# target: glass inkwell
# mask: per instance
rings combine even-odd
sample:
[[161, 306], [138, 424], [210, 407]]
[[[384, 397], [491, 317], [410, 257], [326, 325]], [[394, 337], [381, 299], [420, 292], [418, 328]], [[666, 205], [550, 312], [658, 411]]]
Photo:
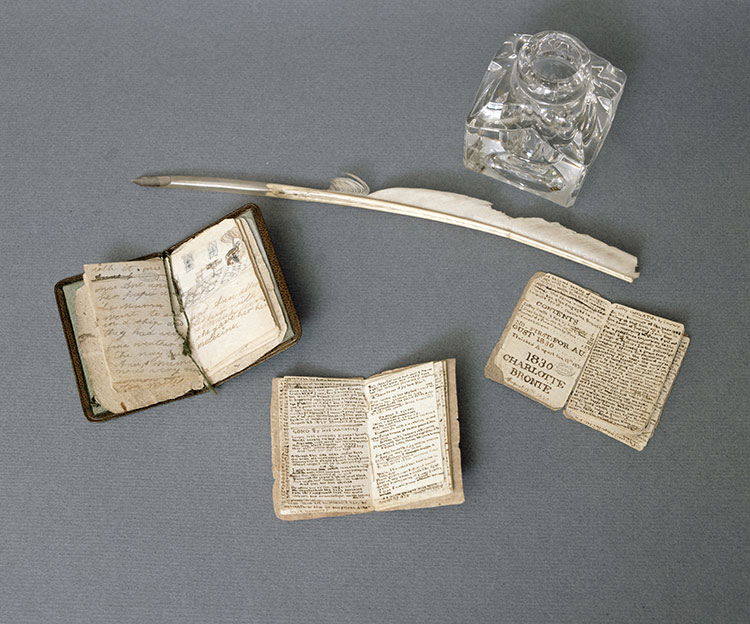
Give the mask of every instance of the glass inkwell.
[[464, 162], [466, 167], [545, 198], [564, 206], [570, 206], [574, 203], [589, 167], [598, 153], [610, 128], [626, 79], [625, 73], [593, 53], [577, 38], [559, 31], [546, 31], [531, 35], [515, 35], [505, 43], [492, 61], [482, 81], [466, 124]]

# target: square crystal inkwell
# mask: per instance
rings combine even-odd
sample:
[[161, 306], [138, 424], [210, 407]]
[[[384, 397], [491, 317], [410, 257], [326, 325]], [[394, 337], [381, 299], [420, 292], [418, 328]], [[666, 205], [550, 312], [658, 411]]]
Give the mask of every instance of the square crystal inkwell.
[[598, 153], [611, 126], [626, 79], [625, 73], [589, 50], [575, 37], [559, 31], [545, 31], [532, 35], [515, 35], [505, 43], [492, 61], [481, 83], [466, 125], [464, 152], [464, 163], [467, 168], [487, 175], [565, 206], [570, 206], [574, 203], [589, 167]]

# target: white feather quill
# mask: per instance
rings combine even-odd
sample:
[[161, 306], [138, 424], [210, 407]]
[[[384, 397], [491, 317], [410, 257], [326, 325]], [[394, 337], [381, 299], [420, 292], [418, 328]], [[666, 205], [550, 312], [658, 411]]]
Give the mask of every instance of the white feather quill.
[[589, 236], [577, 233], [557, 223], [551, 223], [539, 218], [511, 217], [495, 209], [486, 201], [454, 193], [419, 188], [390, 188], [370, 193], [366, 182], [349, 173], [348, 177], [334, 178], [329, 189], [314, 189], [281, 184], [212, 178], [181, 176], [145, 176], [133, 181], [143, 186], [176, 187], [257, 195], [349, 206], [416, 217], [465, 227], [508, 238], [549, 252], [630, 282], [638, 277], [636, 257]]
[[540, 248], [575, 261], [585, 260], [602, 267], [608, 267], [617, 273], [628, 276], [633, 280], [637, 277], [637, 258], [590, 236], [575, 232], [557, 223], [552, 223], [537, 217], [511, 217], [500, 211], [493, 208], [490, 202], [458, 194], [423, 189], [401, 188], [391, 188], [371, 193], [370, 197], [378, 198], [416, 206], [429, 207], [444, 214], [457, 216], [484, 225], [490, 226], [492, 230], [466, 223], [465, 226], [502, 236], [505, 231], [507, 237], [527, 244], [533, 241], [538, 242]]

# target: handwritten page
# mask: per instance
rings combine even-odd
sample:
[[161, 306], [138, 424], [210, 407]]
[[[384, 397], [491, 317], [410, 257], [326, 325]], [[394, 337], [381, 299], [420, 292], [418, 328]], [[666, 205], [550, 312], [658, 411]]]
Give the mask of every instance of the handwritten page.
[[565, 416], [602, 432], [638, 450], [643, 449], [653, 433], [689, 343], [682, 324], [618, 304], [612, 304], [597, 294], [551, 274], [537, 273], [531, 278], [485, 368], [487, 377], [513, 388], [553, 409], [564, 407]]
[[585, 370], [569, 400], [565, 415], [600, 419], [629, 435], [643, 433], [651, 420], [671, 369], [684, 334], [684, 326], [679, 323], [625, 306], [614, 305], [588, 360]]
[[372, 510], [370, 487], [370, 465], [366, 407], [362, 379], [343, 379], [304, 377], [286, 377], [274, 381], [274, 396], [278, 398], [278, 424], [272, 417], [272, 424], [278, 437], [278, 478], [277, 512], [282, 515], [358, 513]]
[[585, 415], [574, 410], [565, 410], [566, 417], [579, 422], [611, 437], [639, 451], [643, 450], [654, 433], [670, 391], [679, 371], [690, 341], [687, 336], [683, 336], [676, 354], [664, 384], [661, 389], [659, 396], [649, 422], [643, 431], [635, 433], [625, 430], [621, 427], [611, 425], [608, 421]]
[[[101, 357], [107, 372], [112, 391], [126, 394], [129, 402], [121, 401], [127, 410], [176, 397], [203, 386], [203, 379], [193, 362], [183, 352], [183, 341], [175, 330], [172, 307], [162, 258], [139, 261], [84, 265], [85, 292], [80, 297], [88, 296], [90, 307], [81, 299], [80, 306], [85, 323], [90, 320], [101, 347]], [[127, 411], [120, 405], [120, 409], [111, 411]]]
[[531, 279], [523, 293], [500, 340], [493, 351], [485, 369], [486, 376], [506, 385], [555, 410], [563, 407], [571, 393], [607, 317], [611, 304], [597, 294], [551, 274], [537, 273]]
[[271, 407], [274, 486], [274, 506], [278, 517], [286, 520], [463, 503], [454, 360], [445, 360], [389, 371], [365, 380], [309, 377], [286, 377], [274, 380]]
[[369, 408], [369, 431], [373, 477], [373, 496], [376, 508], [380, 509], [449, 493], [452, 486], [448, 455], [447, 418], [443, 362], [423, 364], [369, 378], [364, 385]]
[[274, 320], [274, 324], [277, 329], [261, 336], [245, 348], [240, 350], [218, 369], [214, 373], [218, 379], [223, 379], [255, 362], [283, 341], [288, 329], [288, 325], [282, 307], [282, 303], [277, 293], [270, 267], [255, 235], [245, 220], [240, 218], [235, 221], [240, 225], [240, 230], [248, 250], [250, 259], [259, 278], [264, 298], [269, 305], [270, 312]]
[[281, 322], [271, 305], [258, 268], [257, 251], [248, 247], [248, 242], [237, 220], [227, 219], [202, 232], [176, 249], [171, 255], [170, 265], [190, 328], [190, 343], [194, 354], [211, 381], [219, 381], [227, 376], [227, 368], [239, 370], [237, 360], [260, 348], [271, 349], [268, 345], [278, 343], [286, 328]]
[[103, 351], [93, 307], [91, 303], [87, 286], [82, 286], [76, 291], [75, 300], [76, 326], [76, 334], [85, 372], [94, 401], [112, 413], [119, 413], [142, 406], [135, 400], [129, 400], [124, 393], [115, 391], [112, 386]]

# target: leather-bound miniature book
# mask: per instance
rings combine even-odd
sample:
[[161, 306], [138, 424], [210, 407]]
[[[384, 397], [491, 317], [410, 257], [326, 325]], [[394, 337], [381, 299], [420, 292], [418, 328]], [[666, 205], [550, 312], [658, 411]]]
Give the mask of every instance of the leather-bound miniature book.
[[100, 421], [209, 390], [294, 344], [301, 335], [300, 325], [259, 208], [248, 204], [167, 250], [131, 261], [84, 265], [84, 273], [62, 280], [54, 288], [75, 374], [84, 413], [89, 420]]
[[458, 504], [464, 501], [461, 473], [458, 416], [455, 382], [455, 360], [449, 359], [392, 370], [367, 378], [330, 378], [290, 376], [273, 379], [271, 417], [274, 508], [278, 519], [292, 520]]
[[683, 324], [609, 301], [598, 294], [552, 274], [538, 272], [529, 281], [498, 343], [494, 348], [485, 368], [485, 376], [506, 385], [554, 410], [564, 408], [564, 415], [611, 437], [639, 451], [645, 447], [653, 434], [689, 344]]

